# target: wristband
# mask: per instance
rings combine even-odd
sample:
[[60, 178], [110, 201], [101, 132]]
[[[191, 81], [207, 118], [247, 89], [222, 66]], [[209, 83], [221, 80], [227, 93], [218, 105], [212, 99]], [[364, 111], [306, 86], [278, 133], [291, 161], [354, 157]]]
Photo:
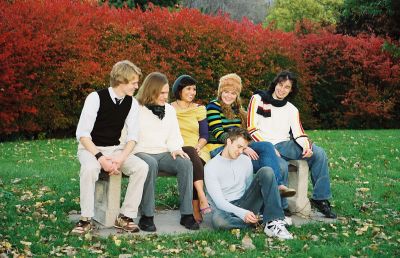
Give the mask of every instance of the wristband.
[[99, 153], [95, 154], [96, 159], [99, 160], [99, 158], [103, 156], [102, 152], [97, 152]]

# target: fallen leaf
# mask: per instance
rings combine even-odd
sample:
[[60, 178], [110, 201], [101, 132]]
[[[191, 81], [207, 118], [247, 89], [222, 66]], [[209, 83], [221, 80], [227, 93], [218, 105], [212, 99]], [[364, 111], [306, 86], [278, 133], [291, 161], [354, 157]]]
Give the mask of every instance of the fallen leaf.
[[242, 241], [242, 245], [243, 249], [248, 250], [252, 250], [256, 248], [253, 243], [252, 239], [250, 238], [248, 234], [247, 234], [243, 237]]

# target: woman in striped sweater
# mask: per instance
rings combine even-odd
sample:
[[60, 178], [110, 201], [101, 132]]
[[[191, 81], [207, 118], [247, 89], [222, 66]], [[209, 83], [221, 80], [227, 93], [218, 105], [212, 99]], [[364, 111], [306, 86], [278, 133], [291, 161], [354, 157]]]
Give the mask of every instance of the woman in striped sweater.
[[[216, 156], [222, 149], [228, 134], [228, 130], [232, 128], [239, 127], [247, 129], [247, 114], [241, 104], [240, 94], [242, 87], [241, 79], [238, 75], [233, 73], [221, 77], [219, 83], [217, 99], [211, 101], [207, 106], [207, 117], [209, 128], [209, 139], [206, 148], [210, 151], [211, 157]], [[278, 185], [282, 197], [289, 197], [295, 195], [296, 191], [285, 186], [284, 182], [287, 175], [281, 175], [281, 170], [279, 167], [279, 162], [273, 144], [264, 141], [260, 142], [252, 142], [243, 152], [252, 159], [253, 171], [256, 172], [261, 168], [267, 166], [273, 169]]]

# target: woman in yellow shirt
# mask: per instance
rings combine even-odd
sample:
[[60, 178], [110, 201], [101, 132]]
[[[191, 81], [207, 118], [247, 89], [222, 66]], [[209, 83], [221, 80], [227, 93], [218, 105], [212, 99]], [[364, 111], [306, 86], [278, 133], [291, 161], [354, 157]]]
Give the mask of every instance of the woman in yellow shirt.
[[204, 106], [197, 104], [193, 102], [196, 95], [196, 82], [190, 75], [182, 75], [173, 83], [172, 91], [176, 100], [170, 104], [175, 108], [179, 124], [182, 137], [184, 141], [184, 145], [183, 149], [189, 156], [193, 164], [193, 183], [194, 187], [193, 196], [193, 208], [194, 216], [197, 222], [202, 222], [202, 214], [210, 213], [211, 209], [208, 203], [204, 190], [204, 163], [210, 159], [209, 152], [203, 148], [207, 143], [208, 137], [208, 124], [206, 116], [206, 110]]

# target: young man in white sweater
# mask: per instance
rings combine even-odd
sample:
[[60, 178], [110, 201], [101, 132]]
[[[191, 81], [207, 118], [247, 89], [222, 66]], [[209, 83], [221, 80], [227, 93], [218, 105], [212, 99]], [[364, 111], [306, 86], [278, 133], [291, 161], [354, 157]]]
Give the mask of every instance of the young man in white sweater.
[[258, 213], [262, 208], [263, 221], [266, 225], [264, 231], [268, 236], [277, 237], [281, 239], [291, 239], [294, 237], [287, 231], [284, 213], [282, 208], [277, 184], [274, 173], [270, 167], [263, 167], [257, 171], [253, 179], [253, 170], [252, 163], [249, 157], [242, 154], [244, 149], [248, 146], [251, 137], [245, 129], [237, 128], [229, 130], [227, 139], [223, 150], [205, 165], [205, 183], [213, 211], [212, 216], [212, 223], [214, 228], [221, 229], [243, 228], [253, 226], [259, 221]]
[[288, 71], [283, 71], [277, 75], [267, 91], [256, 91], [250, 101], [248, 108], [248, 119], [247, 124], [249, 133], [255, 141], [267, 141], [274, 144], [282, 159], [287, 160], [306, 160], [310, 168], [313, 187], [313, 191], [311, 203], [315, 207], [328, 218], [336, 218], [336, 214], [332, 210], [329, 200], [332, 196], [330, 186], [328, 163], [327, 155], [321, 147], [311, 143], [304, 131], [301, 123], [298, 109], [293, 104], [288, 101], [288, 97], [294, 97], [298, 90], [297, 85], [297, 80], [296, 75]]

